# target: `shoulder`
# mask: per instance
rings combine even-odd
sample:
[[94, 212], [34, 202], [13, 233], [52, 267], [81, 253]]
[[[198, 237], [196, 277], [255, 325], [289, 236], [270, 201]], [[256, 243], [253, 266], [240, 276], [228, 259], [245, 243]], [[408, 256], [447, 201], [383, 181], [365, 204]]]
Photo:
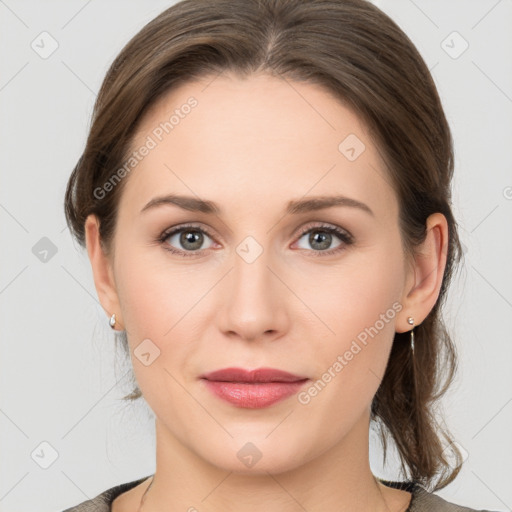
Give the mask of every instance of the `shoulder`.
[[492, 512], [492, 511], [469, 508], [449, 502], [439, 496], [431, 493], [419, 485], [416, 485], [411, 502], [411, 506], [408, 512], [487, 512]]
[[430, 492], [418, 482], [409, 481], [405, 482], [395, 482], [379, 479], [383, 484], [410, 492], [412, 495], [409, 506], [405, 512], [493, 512], [493, 511], [470, 508], [447, 501], [439, 496]]
[[111, 504], [114, 499], [121, 494], [135, 487], [151, 476], [149, 475], [139, 479], [125, 483], [120, 484], [110, 488], [97, 495], [96, 497], [87, 500], [70, 508], [65, 509], [63, 512], [110, 512], [111, 508]]

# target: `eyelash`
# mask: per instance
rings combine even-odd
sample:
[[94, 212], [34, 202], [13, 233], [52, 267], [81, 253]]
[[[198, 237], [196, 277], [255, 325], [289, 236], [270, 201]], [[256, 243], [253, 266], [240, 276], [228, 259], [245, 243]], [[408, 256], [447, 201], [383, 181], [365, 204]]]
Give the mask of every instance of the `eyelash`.
[[[315, 256], [328, 256], [344, 250], [343, 245], [348, 246], [354, 243], [353, 237], [349, 232], [333, 226], [325, 224], [314, 226], [309, 226], [303, 229], [298, 235], [298, 239], [302, 238], [305, 234], [314, 231], [326, 232], [337, 235], [343, 243], [333, 249], [318, 251], [311, 250]], [[162, 245], [165, 250], [183, 257], [188, 257], [195, 256], [202, 251], [180, 251], [166, 244], [166, 240], [171, 236], [182, 231], [197, 231], [207, 235], [213, 239], [213, 235], [207, 229], [191, 224], [185, 224], [165, 231], [158, 237], [157, 241]]]

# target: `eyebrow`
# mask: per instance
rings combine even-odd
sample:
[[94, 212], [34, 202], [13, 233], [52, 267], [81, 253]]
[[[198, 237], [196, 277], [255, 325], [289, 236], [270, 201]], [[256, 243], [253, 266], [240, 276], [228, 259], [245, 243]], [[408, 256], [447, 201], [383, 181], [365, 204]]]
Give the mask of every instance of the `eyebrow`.
[[[340, 195], [334, 196], [321, 196], [289, 201], [286, 208], [286, 214], [297, 214], [324, 209], [337, 206], [356, 208], [361, 210], [375, 217], [375, 213], [366, 204], [352, 198]], [[150, 209], [164, 205], [174, 205], [189, 211], [220, 215], [222, 212], [220, 207], [214, 202], [193, 197], [173, 194], [156, 197], [150, 200], [141, 210], [141, 214]]]

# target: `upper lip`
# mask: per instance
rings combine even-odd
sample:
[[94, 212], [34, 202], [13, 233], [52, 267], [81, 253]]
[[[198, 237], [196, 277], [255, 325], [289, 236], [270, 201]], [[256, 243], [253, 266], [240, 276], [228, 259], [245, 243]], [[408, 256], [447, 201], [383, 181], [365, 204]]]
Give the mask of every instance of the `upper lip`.
[[305, 380], [308, 378], [307, 377], [295, 375], [285, 371], [271, 368], [260, 368], [252, 370], [247, 370], [240, 368], [231, 367], [218, 370], [201, 375], [201, 378], [212, 381], [237, 382], [257, 383], [276, 382], [293, 382]]

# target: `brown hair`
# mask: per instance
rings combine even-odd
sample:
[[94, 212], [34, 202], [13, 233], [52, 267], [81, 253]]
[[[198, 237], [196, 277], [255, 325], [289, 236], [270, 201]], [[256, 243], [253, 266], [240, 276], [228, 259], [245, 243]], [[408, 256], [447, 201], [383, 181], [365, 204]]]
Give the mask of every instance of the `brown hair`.
[[[446, 266], [439, 298], [426, 319], [415, 328], [415, 354], [412, 358], [408, 332], [396, 333], [385, 375], [372, 403], [371, 419], [379, 424], [386, 461], [386, 434], [396, 443], [403, 473], [433, 490], [441, 489], [453, 480], [460, 470], [461, 455], [455, 446], [451, 452], [457, 463], [454, 469], [444, 455], [440, 434], [451, 442], [447, 431], [437, 424], [434, 406], [452, 381], [456, 370], [455, 348], [445, 327], [440, 312], [453, 271], [462, 256], [456, 222], [452, 214], [450, 185], [453, 172], [453, 145], [450, 130], [433, 80], [425, 63], [414, 45], [393, 20], [366, 0], [185, 0], [170, 7], [149, 23], [127, 43], [109, 69], [97, 97], [86, 147], [70, 177], [65, 196], [65, 215], [73, 236], [85, 247], [84, 223], [89, 214], [95, 214], [100, 222], [100, 239], [106, 253], [111, 254], [118, 205], [126, 178], [100, 199], [93, 192], [108, 181], [124, 162], [138, 125], [148, 108], [176, 85], [211, 74], [232, 71], [243, 77], [259, 70], [273, 76], [319, 84], [359, 115], [369, 130], [386, 164], [388, 175], [399, 200], [400, 228], [405, 252], [409, 257], [426, 236], [426, 219], [431, 213], [440, 212], [447, 218], [449, 234]], [[137, 399], [141, 394], [137, 386], [125, 399]]]

